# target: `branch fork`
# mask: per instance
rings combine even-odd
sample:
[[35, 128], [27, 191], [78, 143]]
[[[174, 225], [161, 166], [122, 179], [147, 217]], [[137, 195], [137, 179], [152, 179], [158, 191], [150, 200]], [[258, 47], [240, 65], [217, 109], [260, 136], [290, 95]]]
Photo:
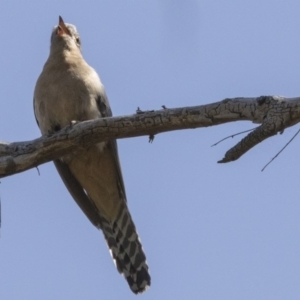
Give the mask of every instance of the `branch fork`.
[[223, 159], [218, 162], [223, 163], [236, 160], [253, 147], [268, 138], [282, 132], [287, 128], [296, 124], [300, 121], [300, 97], [294, 98], [286, 98], [278, 96], [263, 96], [255, 98], [228, 98], [219, 102], [198, 106], [169, 109], [164, 106], [162, 110], [144, 112], [131, 115], [97, 119], [73, 124], [51, 135], [41, 137], [32, 141], [8, 143], [0, 141], [0, 178], [21, 172], [58, 158], [80, 147], [87, 148], [94, 144], [113, 139], [127, 138], [139, 136], [147, 136], [151, 137], [157, 134], [174, 130], [189, 129], [212, 126], [235, 121], [250, 121], [261, 125], [251, 132], [226, 153]]

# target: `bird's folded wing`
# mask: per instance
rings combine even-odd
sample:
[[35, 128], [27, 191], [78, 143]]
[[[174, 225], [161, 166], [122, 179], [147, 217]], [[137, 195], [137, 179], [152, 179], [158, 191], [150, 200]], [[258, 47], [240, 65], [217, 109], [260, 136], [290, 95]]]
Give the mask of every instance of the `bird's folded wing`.
[[[123, 200], [127, 202], [126, 195], [125, 187], [123, 179], [121, 167], [119, 159], [117, 142], [116, 140], [112, 140], [108, 142], [108, 146], [112, 152], [115, 165], [115, 166], [117, 170], [118, 181], [120, 185], [119, 188], [121, 191], [123, 195]], [[101, 91], [96, 99], [96, 104], [97, 102], [98, 109], [101, 114], [102, 117], [112, 117], [112, 112], [105, 91]]]
[[67, 164], [66, 164], [60, 159], [58, 159], [53, 161], [55, 165], [57, 170], [61, 177], [68, 190], [78, 205], [86, 215], [91, 222], [98, 228], [101, 227], [102, 221], [101, 223], [101, 218], [95, 205], [89, 198], [80, 184], [71, 172]]
[[119, 185], [119, 188], [122, 194], [122, 199], [126, 202], [127, 202], [126, 193], [125, 187], [122, 174], [121, 167], [119, 159], [117, 143], [116, 140], [112, 140], [108, 142], [108, 146], [109, 146], [112, 152], [115, 165], [116, 170], [117, 168], [117, 173]]

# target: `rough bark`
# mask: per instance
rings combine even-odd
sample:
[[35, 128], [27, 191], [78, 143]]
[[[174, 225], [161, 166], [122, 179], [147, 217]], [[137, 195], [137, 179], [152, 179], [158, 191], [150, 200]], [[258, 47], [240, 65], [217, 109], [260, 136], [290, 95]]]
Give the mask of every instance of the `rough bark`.
[[149, 135], [150, 139], [156, 134], [173, 130], [188, 129], [212, 126], [235, 121], [247, 120], [260, 125], [226, 153], [220, 164], [236, 160], [253, 147], [267, 138], [282, 132], [286, 128], [294, 125], [300, 121], [300, 98], [287, 98], [276, 96], [263, 96], [256, 98], [241, 98], [225, 99], [219, 102], [199, 106], [170, 109], [165, 108], [161, 110], [143, 112], [138, 109], [135, 115], [99, 119], [73, 124], [52, 135], [44, 136], [31, 141], [8, 143], [0, 142], [0, 178], [24, 171], [57, 158], [79, 147], [84, 148], [96, 143], [107, 140]]

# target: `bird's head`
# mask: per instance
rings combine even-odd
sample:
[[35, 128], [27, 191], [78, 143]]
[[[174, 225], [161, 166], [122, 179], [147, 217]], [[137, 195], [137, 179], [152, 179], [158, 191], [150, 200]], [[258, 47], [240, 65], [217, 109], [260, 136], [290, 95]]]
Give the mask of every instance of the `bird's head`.
[[52, 32], [51, 39], [51, 48], [66, 48], [70, 50], [75, 49], [73, 50], [78, 49], [81, 51], [81, 48], [80, 37], [75, 26], [71, 24], [64, 23], [63, 19], [59, 15], [59, 25], [55, 26]]

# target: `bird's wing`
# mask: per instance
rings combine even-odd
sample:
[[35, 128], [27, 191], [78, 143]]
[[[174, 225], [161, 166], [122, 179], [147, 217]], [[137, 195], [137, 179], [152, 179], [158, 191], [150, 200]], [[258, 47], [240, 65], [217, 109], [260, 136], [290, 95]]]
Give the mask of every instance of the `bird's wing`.
[[67, 164], [66, 164], [60, 159], [58, 159], [53, 161], [56, 168], [65, 185], [75, 201], [85, 214], [94, 226], [98, 227], [96, 228], [102, 227], [102, 223], [101, 218], [97, 209], [95, 206], [94, 202], [90, 200], [90, 199], [80, 184], [71, 172]]
[[[116, 140], [112, 140], [108, 142], [108, 145], [111, 150], [113, 154], [115, 165], [117, 172], [118, 176], [119, 188], [120, 188], [123, 195], [124, 200], [126, 201], [126, 194], [125, 187], [122, 174], [121, 167], [119, 159], [117, 143]], [[98, 96], [96, 100], [98, 108], [100, 112], [102, 117], [111, 117], [112, 113], [107, 97], [105, 93], [102, 93], [102, 94]]]
[[[66, 164], [60, 159], [58, 159], [53, 161], [56, 168], [59, 174], [67, 188], [70, 193], [78, 205], [80, 207], [92, 224], [98, 228], [101, 227], [102, 221], [101, 223], [101, 218], [95, 205], [90, 199], [83, 189], [81, 185], [71, 172], [67, 164]], [[35, 117], [38, 127], [39, 124], [35, 109], [35, 105], [34, 106], [34, 111]], [[33, 105], [36, 102], [34, 98]]]

